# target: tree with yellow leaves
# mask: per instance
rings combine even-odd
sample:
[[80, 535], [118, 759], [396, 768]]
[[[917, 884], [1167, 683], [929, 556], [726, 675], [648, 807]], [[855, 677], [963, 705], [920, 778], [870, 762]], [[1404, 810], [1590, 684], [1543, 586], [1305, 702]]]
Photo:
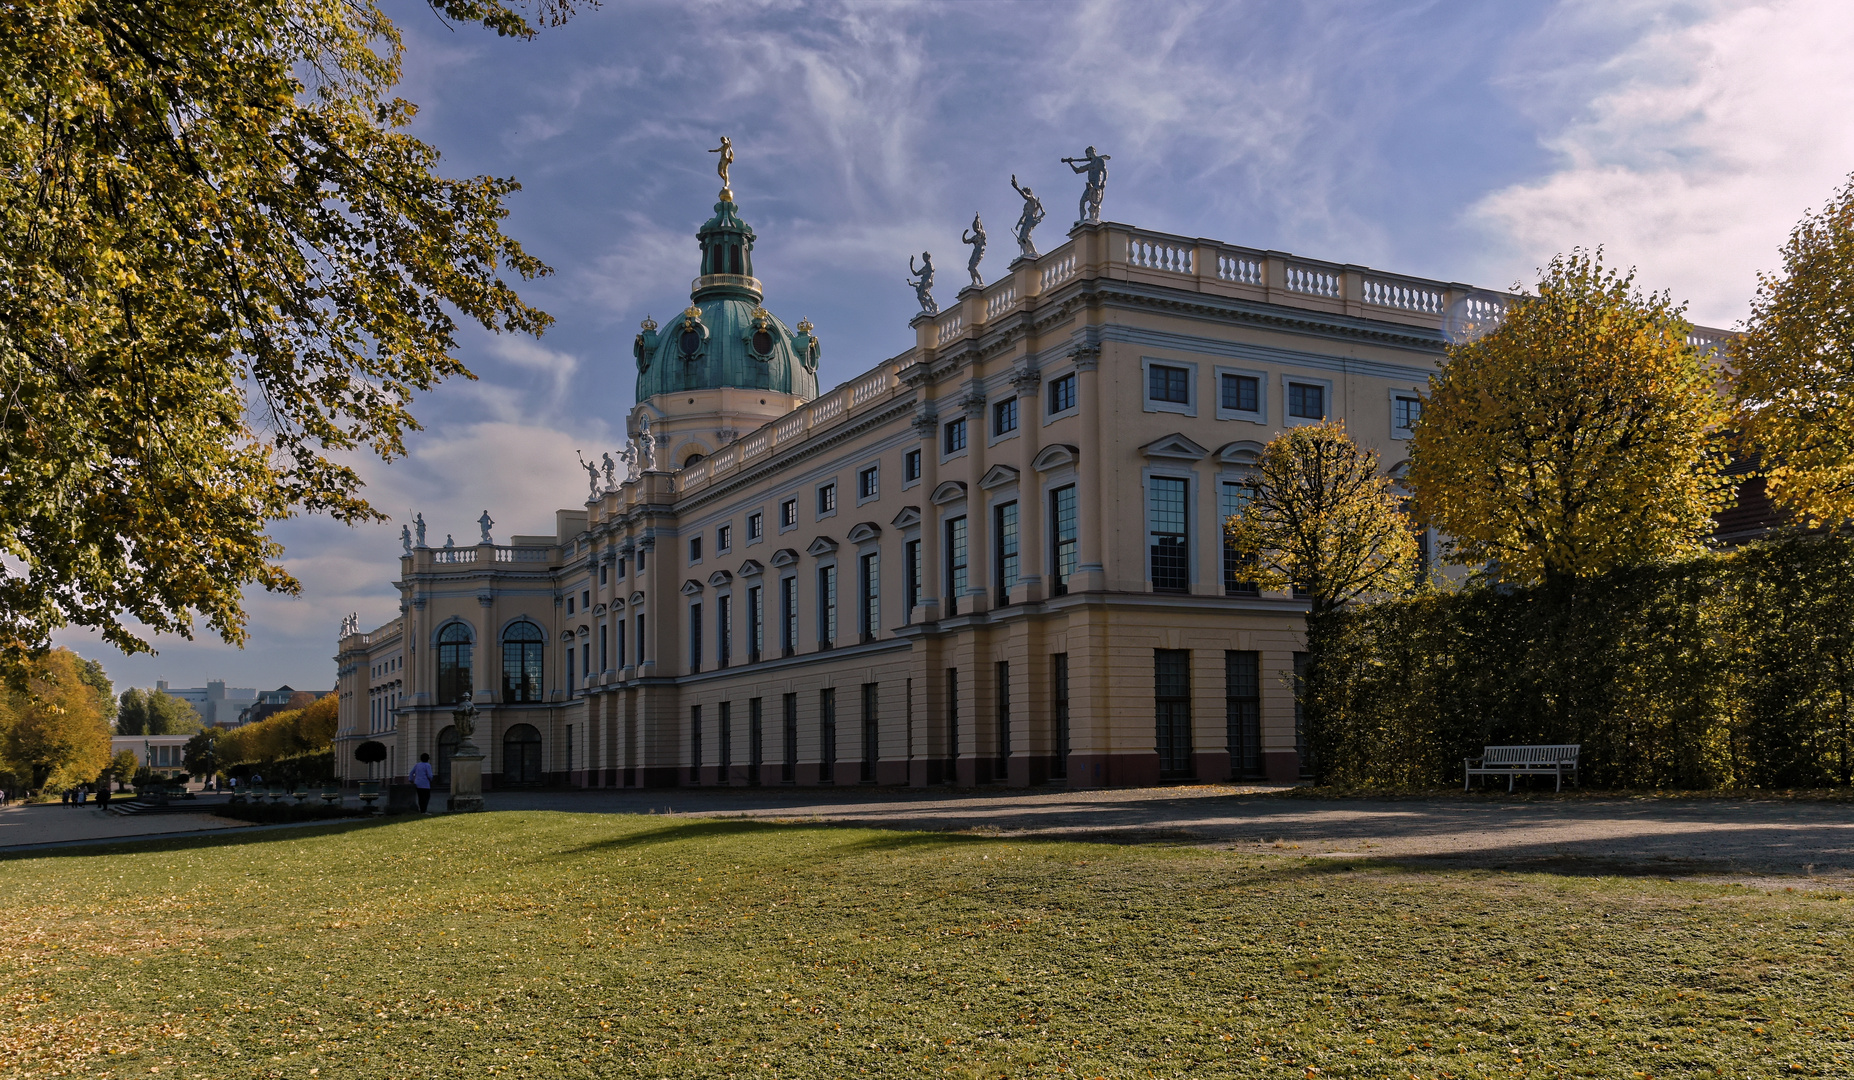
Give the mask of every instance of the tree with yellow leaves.
[[1761, 275], [1746, 332], [1735, 345], [1733, 361], [1738, 373], [1738, 419], [1750, 448], [1760, 453], [1771, 499], [1812, 526], [1838, 526], [1854, 520], [1854, 305], [1854, 180], [1854, 176], [1819, 213], [1806, 216], [1796, 227], [1783, 250], [1784, 270], [1782, 276]]
[[1551, 595], [1569, 595], [1578, 580], [1622, 566], [1647, 564], [1697, 552], [1731, 495], [1714, 435], [1728, 417], [1713, 367], [1688, 341], [1689, 325], [1666, 294], [1642, 294], [1633, 278], [1604, 267], [1600, 252], [1556, 256], [1542, 274], [1537, 293], [1516, 299], [1497, 328], [1475, 342], [1449, 348], [1447, 366], [1430, 380], [1431, 393], [1411, 446], [1410, 482], [1421, 517], [1451, 537], [1453, 562], [1496, 565], [1504, 580], [1545, 583]]
[[1368, 595], [1402, 591], [1414, 581], [1418, 565], [1414, 529], [1389, 478], [1380, 473], [1378, 454], [1353, 442], [1338, 421], [1295, 427], [1275, 437], [1263, 450], [1250, 496], [1242, 511], [1224, 522], [1231, 547], [1253, 567], [1252, 578], [1264, 588], [1296, 588], [1310, 602], [1306, 623], [1307, 663], [1298, 692], [1315, 781], [1324, 779], [1324, 763], [1332, 761], [1329, 714], [1340, 698], [1322, 680], [1322, 660], [1330, 654], [1337, 629], [1335, 616], [1343, 604]]
[[79, 658], [67, 649], [54, 649], [31, 663], [21, 686], [8, 685], [0, 694], [0, 765], [34, 789], [58, 791], [96, 781], [111, 762], [110, 731], [95, 688], [86, 682]]

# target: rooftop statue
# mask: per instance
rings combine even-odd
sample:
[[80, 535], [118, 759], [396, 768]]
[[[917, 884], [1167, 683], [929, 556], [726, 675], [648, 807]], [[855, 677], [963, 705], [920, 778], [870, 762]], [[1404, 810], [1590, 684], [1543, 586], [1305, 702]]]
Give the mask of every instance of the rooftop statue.
[[639, 467], [640, 471], [652, 471], [655, 467], [653, 437], [650, 430], [649, 414], [645, 413], [640, 419], [638, 443]]
[[602, 454], [602, 471], [606, 489], [612, 489], [618, 486], [615, 474], [615, 463], [610, 451]]
[[934, 271], [930, 253], [923, 252], [921, 258], [924, 264], [917, 270], [914, 264], [914, 259], [910, 255], [910, 278], [907, 283], [915, 289], [922, 313], [931, 316], [938, 314], [939, 309], [931, 294], [934, 278]]
[[427, 526], [421, 512], [415, 515], [416, 543], [416, 547], [423, 548], [427, 546], [426, 531], [427, 533]]
[[480, 528], [480, 544], [492, 544], [491, 529], [495, 523], [486, 508], [478, 520]]
[[717, 170], [722, 183], [720, 197], [722, 201], [733, 202], [733, 197], [729, 177], [729, 169], [734, 160], [734, 155], [730, 138], [724, 135], [720, 139], [720, 146], [707, 152], [720, 154]]
[[984, 254], [987, 243], [987, 236], [979, 216], [976, 212], [969, 235], [963, 229], [961, 242], [972, 246], [973, 250], [968, 263], [968, 269], [973, 287], [983, 287], [984, 283], [978, 268]]
[[1034, 260], [1040, 257], [1032, 240], [1032, 232], [1045, 218], [1045, 209], [1040, 199], [1035, 196], [1031, 188], [1018, 185], [1014, 173], [1011, 177], [1011, 184], [1023, 200], [1023, 209], [1016, 226], [1015, 234], [1020, 246], [1020, 256]]
[[636, 480], [638, 476], [637, 450], [635, 444], [629, 442], [618, 451], [618, 460], [624, 464], [627, 482]]
[[587, 471], [588, 475], [590, 490], [588, 501], [592, 501], [597, 499], [601, 491], [599, 469], [598, 465], [586, 461], [580, 451], [576, 450], [581, 467]]
[[447, 533], [444, 549], [448, 551], [453, 550], [455, 546], [452, 534]]
[[412, 554], [413, 548], [413, 541], [410, 526], [402, 524], [402, 531], [401, 535], [402, 547], [402, 554], [407, 555]]
[[1106, 163], [1112, 157], [1098, 154], [1094, 146], [1088, 146], [1083, 158], [1062, 158], [1062, 162], [1071, 165], [1072, 172], [1086, 175], [1085, 187], [1079, 205], [1080, 217], [1076, 224], [1098, 224], [1101, 220], [1100, 214], [1108, 172]]

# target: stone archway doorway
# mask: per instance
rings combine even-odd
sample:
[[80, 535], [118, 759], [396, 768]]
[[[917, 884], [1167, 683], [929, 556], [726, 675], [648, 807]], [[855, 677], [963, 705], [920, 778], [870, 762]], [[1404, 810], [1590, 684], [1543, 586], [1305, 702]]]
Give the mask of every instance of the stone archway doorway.
[[503, 786], [538, 786], [541, 782], [542, 739], [538, 730], [530, 724], [521, 723], [511, 726], [504, 735], [501, 782]]

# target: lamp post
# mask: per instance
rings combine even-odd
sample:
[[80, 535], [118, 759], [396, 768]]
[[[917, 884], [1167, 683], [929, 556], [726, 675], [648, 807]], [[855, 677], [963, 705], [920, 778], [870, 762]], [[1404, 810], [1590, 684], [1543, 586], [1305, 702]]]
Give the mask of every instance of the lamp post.
[[484, 754], [471, 740], [479, 714], [470, 694], [466, 693], [459, 707], [453, 711], [453, 720], [459, 736], [459, 745], [451, 760], [451, 785], [447, 805], [448, 812], [465, 812], [482, 811], [484, 807], [482, 795], [482, 765]]

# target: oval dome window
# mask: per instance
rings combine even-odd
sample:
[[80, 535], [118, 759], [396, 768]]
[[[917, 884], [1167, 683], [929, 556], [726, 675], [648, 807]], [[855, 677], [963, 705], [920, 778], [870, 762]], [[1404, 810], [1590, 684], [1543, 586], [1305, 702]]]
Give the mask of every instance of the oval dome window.
[[762, 356], [769, 355], [773, 348], [773, 336], [766, 330], [762, 329], [756, 331], [751, 338], [751, 344], [754, 351]]
[[699, 351], [701, 342], [701, 335], [693, 329], [682, 332], [680, 339], [680, 350], [686, 356], [692, 357]]

